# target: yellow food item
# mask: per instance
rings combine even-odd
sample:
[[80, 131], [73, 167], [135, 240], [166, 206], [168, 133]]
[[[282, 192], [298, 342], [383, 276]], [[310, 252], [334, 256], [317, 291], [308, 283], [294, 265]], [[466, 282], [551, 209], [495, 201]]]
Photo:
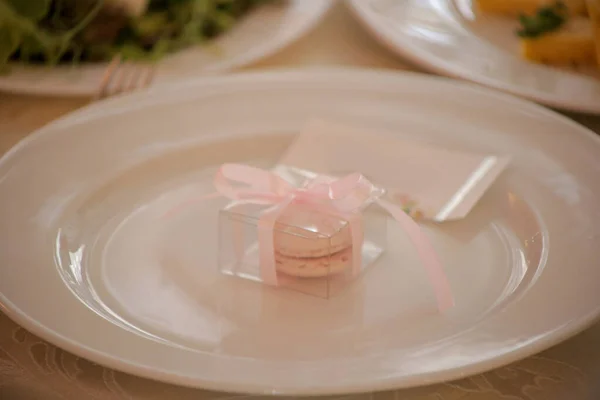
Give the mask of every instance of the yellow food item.
[[568, 65], [591, 64], [596, 61], [596, 49], [591, 21], [587, 18], [572, 18], [562, 27], [556, 31], [547, 33], [535, 38], [520, 38], [522, 55], [527, 59], [536, 62], [557, 65]]
[[600, 0], [587, 0], [588, 13], [591, 19], [593, 39], [595, 43], [596, 53], [596, 59], [600, 67]]
[[[475, 0], [475, 3], [479, 11], [484, 13], [505, 15], [510, 16], [517, 16], [521, 14], [535, 14], [540, 7], [556, 4], [556, 0]], [[582, 15], [587, 13], [586, 4], [585, 5], [586, 0], [563, 0], [563, 2], [568, 8], [571, 15]]]

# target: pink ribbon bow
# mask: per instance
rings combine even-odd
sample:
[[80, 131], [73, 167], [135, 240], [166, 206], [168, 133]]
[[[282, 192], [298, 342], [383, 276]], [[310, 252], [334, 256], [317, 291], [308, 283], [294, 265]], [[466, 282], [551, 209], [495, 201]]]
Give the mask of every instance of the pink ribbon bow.
[[414, 245], [434, 291], [440, 311], [444, 311], [454, 305], [452, 293], [447, 279], [437, 255], [431, 243], [418, 224], [399, 207], [382, 199], [377, 195], [373, 195], [377, 188], [361, 174], [354, 173], [338, 179], [319, 175], [298, 189], [273, 172], [240, 164], [223, 164], [215, 175], [214, 184], [219, 195], [234, 200], [264, 205], [271, 205], [275, 207], [263, 213], [258, 226], [259, 255], [262, 280], [268, 284], [278, 285], [274, 257], [273, 229], [278, 215], [290, 202], [308, 204], [316, 208], [349, 216], [348, 220], [353, 240], [353, 264], [355, 273], [360, 270], [360, 265], [362, 246], [362, 231], [359, 218], [361, 209], [370, 204], [376, 203], [390, 214], [400, 225]]
[[269, 171], [245, 165], [235, 164], [223, 164], [216, 173], [214, 180], [214, 184], [219, 194], [233, 200], [244, 200], [259, 204], [278, 204], [292, 200], [302, 203], [328, 203], [335, 209], [341, 212], [349, 212], [362, 208], [371, 195], [374, 186], [360, 174], [354, 173], [339, 179], [333, 179], [322, 175], [309, 181], [305, 186], [298, 188], [293, 186], [278, 175]]

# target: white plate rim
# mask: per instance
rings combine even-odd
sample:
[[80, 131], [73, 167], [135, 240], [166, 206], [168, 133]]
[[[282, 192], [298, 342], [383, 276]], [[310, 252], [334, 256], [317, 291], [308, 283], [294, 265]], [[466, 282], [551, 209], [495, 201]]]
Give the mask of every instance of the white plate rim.
[[[394, 379], [389, 377], [369, 384], [361, 383], [353, 386], [318, 388], [305, 387], [282, 391], [261, 386], [236, 385], [228, 384], [224, 386], [209, 380], [193, 379], [177, 375], [169, 375], [167, 371], [154, 368], [148, 368], [130, 361], [125, 361], [114, 355], [108, 355], [76, 342], [41, 324], [26, 314], [15, 304], [10, 301], [0, 291], [0, 310], [21, 326], [47, 341], [72, 353], [99, 363], [104, 366], [142, 377], [179, 385], [212, 390], [263, 395], [332, 395], [398, 389], [435, 383], [457, 379], [503, 366], [540, 352], [582, 332], [600, 319], [600, 305], [576, 321], [571, 321], [523, 348], [515, 349], [489, 360], [472, 364], [468, 367], [445, 369], [443, 379], [433, 374], [418, 375], [419, 382]], [[296, 79], [301, 80], [317, 76], [349, 80], [359, 77], [366, 78], [407, 79], [425, 82], [429, 81], [452, 88], [481, 95], [517, 106], [524, 110], [553, 119], [576, 130], [588, 139], [600, 144], [600, 137], [589, 129], [558, 113], [523, 99], [490, 90], [478, 85], [410, 72], [399, 73], [367, 70], [360, 68], [326, 67], [312, 69], [308, 71], [284, 68], [267, 72], [246, 72], [223, 76], [197, 78], [190, 81], [161, 86], [136, 93], [119, 96], [83, 107], [52, 122], [24, 138], [0, 158], [0, 167], [7, 163], [21, 151], [47, 135], [51, 135], [53, 130], [63, 124], [69, 124], [99, 117], [123, 103], [135, 103], [136, 99], [145, 99], [150, 94], [170, 93], [192, 86], [216, 86], [224, 82], [249, 82]], [[117, 113], [126, 112], [118, 109]]]
[[[379, 16], [368, 8], [373, 0], [347, 0], [346, 4], [352, 13], [363, 27], [379, 42], [396, 55], [404, 58], [430, 72], [449, 77], [468, 81], [479, 84], [537, 102], [556, 109], [593, 114], [600, 114], [600, 91], [597, 97], [598, 102], [585, 102], [562, 98], [556, 95], [543, 93], [531, 88], [492, 78], [463, 69], [459, 66], [454, 65], [437, 56], [412, 45], [409, 38], [404, 37], [388, 29], [382, 24]], [[540, 68], [522, 59], [522, 64], [526, 67]], [[596, 83], [590, 78], [585, 78], [600, 89], [600, 83]], [[439, 0], [446, 2], [452, 0]]]

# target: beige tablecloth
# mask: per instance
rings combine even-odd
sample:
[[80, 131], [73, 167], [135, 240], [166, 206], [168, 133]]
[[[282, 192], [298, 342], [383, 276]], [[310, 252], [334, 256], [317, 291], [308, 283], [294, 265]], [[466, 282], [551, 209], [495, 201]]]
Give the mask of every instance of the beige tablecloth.
[[[177, 387], [142, 379], [107, 369], [63, 351], [32, 335], [0, 313], [0, 400], [40, 400], [146, 399], [177, 400], [234, 399], [238, 396]], [[500, 369], [454, 382], [408, 390], [333, 397], [343, 399], [453, 400], [600, 400], [600, 323], [574, 338], [545, 352]], [[366, 35], [342, 5], [337, 5], [319, 28], [307, 37], [281, 53], [252, 67], [252, 69], [282, 66], [315, 65], [348, 65], [383, 68], [409, 69], [407, 65], [392, 56]], [[38, 98], [0, 94], [0, 153], [4, 152], [34, 129], [71, 110], [85, 104], [84, 100]], [[569, 114], [575, 119], [600, 133], [600, 117], [594, 117]], [[255, 397], [239, 396], [245, 399]]]

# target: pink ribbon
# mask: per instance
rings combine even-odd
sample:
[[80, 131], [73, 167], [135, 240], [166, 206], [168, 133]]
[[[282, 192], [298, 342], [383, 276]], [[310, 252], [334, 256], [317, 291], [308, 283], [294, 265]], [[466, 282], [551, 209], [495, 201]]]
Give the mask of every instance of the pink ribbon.
[[414, 245], [434, 291], [440, 311], [444, 311], [454, 305], [451, 289], [437, 255], [431, 243], [418, 224], [399, 207], [372, 195], [374, 186], [362, 174], [354, 173], [338, 179], [320, 176], [307, 182], [302, 188], [295, 187], [273, 172], [240, 164], [223, 164], [216, 173], [214, 181], [218, 194], [232, 200], [241, 200], [255, 204], [275, 206], [262, 213], [258, 225], [259, 256], [262, 280], [267, 284], [278, 285], [274, 256], [273, 230], [278, 216], [288, 204], [308, 204], [317, 209], [341, 215], [349, 222], [353, 243], [353, 265], [354, 273], [359, 273], [363, 239], [360, 212], [369, 203], [376, 203], [390, 214], [400, 225]]

